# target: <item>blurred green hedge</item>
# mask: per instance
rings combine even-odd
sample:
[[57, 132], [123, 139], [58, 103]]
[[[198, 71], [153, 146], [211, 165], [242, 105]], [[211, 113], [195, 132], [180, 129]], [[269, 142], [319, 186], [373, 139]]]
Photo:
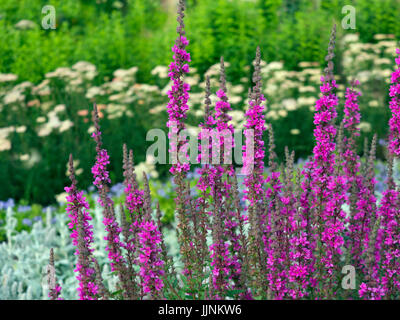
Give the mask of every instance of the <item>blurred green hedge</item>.
[[[149, 72], [154, 66], [167, 64], [171, 58], [170, 48], [174, 40], [176, 22], [174, 12], [174, 0], [122, 0], [118, 1], [104, 0], [0, 0], [0, 73], [16, 73], [20, 80], [39, 81], [45, 73], [61, 66], [69, 66], [80, 60], [88, 61], [98, 66], [101, 77], [110, 76], [115, 69], [140, 66], [138, 80], [145, 83], [151, 80]], [[223, 54], [231, 63], [230, 76], [240, 78], [241, 68], [252, 61], [255, 47], [260, 44], [265, 61], [284, 60], [287, 68], [295, 68], [300, 61], [323, 61], [330, 30], [333, 20], [340, 22], [343, 17], [341, 9], [350, 2], [345, 0], [188, 0], [186, 23], [194, 66], [202, 73]], [[363, 41], [370, 41], [375, 33], [386, 33], [400, 35], [400, 27], [397, 20], [400, 15], [400, 2], [396, 0], [355, 0], [350, 3], [356, 8], [357, 29]], [[40, 27], [42, 18], [41, 7], [48, 4], [56, 7], [57, 30], [44, 30]], [[32, 20], [37, 27], [30, 30], [19, 30], [14, 26], [22, 19]]]

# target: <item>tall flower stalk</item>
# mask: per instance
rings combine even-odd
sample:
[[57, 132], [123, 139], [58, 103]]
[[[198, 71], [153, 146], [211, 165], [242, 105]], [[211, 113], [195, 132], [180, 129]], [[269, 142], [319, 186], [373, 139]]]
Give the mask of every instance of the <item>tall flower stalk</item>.
[[60, 295], [61, 295], [61, 290], [62, 290], [61, 286], [57, 283], [56, 275], [55, 274], [54, 253], [53, 248], [51, 248], [50, 251], [49, 264], [47, 270], [47, 278], [49, 291], [48, 296], [51, 300], [63, 300]]
[[263, 135], [266, 130], [264, 116], [264, 109], [263, 102], [266, 100], [261, 92], [262, 88], [261, 75], [261, 55], [260, 48], [257, 47], [253, 78], [254, 87], [249, 95], [249, 107], [245, 114], [246, 118], [245, 129], [246, 144], [243, 148], [243, 168], [246, 175], [244, 180], [245, 188], [245, 195], [243, 200], [248, 202], [248, 216], [250, 226], [249, 235], [249, 252], [252, 268], [251, 272], [255, 275], [257, 279], [255, 284], [261, 295], [266, 289], [266, 274], [264, 269], [266, 265], [266, 256], [262, 245], [263, 241], [263, 207], [265, 196], [263, 186], [265, 181], [263, 176], [265, 149]]
[[169, 151], [174, 159], [170, 171], [174, 176], [174, 182], [176, 186], [176, 196], [175, 200], [178, 222], [178, 236], [180, 245], [180, 249], [184, 266], [184, 273], [188, 278], [189, 287], [193, 286], [191, 280], [193, 276], [194, 261], [193, 252], [194, 245], [191, 239], [191, 231], [189, 217], [191, 216], [190, 207], [190, 193], [186, 191], [187, 186], [185, 181], [186, 175], [190, 168], [189, 158], [187, 153], [188, 143], [185, 137], [181, 137], [181, 133], [184, 133], [185, 127], [184, 121], [187, 117], [189, 93], [190, 88], [189, 84], [184, 81], [184, 77], [189, 71], [190, 54], [185, 50], [189, 42], [185, 36], [184, 24], [183, 20], [184, 16], [184, 0], [179, 0], [178, 7], [178, 25], [177, 30], [178, 36], [172, 49], [174, 61], [169, 65], [169, 76], [173, 85], [168, 92], [169, 101], [167, 105], [168, 119], [167, 125], [170, 129], [168, 136], [170, 148]]
[[207, 241], [207, 235], [210, 228], [210, 217], [212, 216], [211, 199], [211, 189], [215, 182], [216, 170], [212, 164], [212, 146], [211, 135], [215, 122], [212, 110], [211, 109], [211, 97], [210, 78], [207, 76], [205, 81], [206, 85], [205, 92], [204, 109], [205, 107], [204, 121], [199, 124], [200, 130], [198, 137], [201, 142], [198, 147], [199, 148], [198, 161], [201, 165], [198, 171], [200, 176], [195, 187], [199, 190], [199, 195], [195, 201], [195, 214], [199, 220], [198, 227], [198, 234], [197, 238], [199, 250], [198, 251], [198, 276], [201, 283], [206, 279], [205, 269], [208, 265], [209, 259]]
[[377, 237], [377, 247], [381, 254], [380, 259], [383, 271], [379, 283], [380, 288], [382, 291], [382, 297], [389, 299], [395, 297], [400, 288], [400, 231], [399, 227], [400, 223], [400, 195], [393, 177], [393, 167], [394, 157], [400, 156], [400, 48], [395, 51], [399, 55], [395, 60], [397, 66], [396, 70], [392, 73], [389, 95], [391, 99], [389, 106], [392, 116], [389, 122], [389, 143], [388, 168], [387, 189], [383, 194], [381, 204], [378, 210], [378, 215], [381, 220], [381, 228], [378, 232]]
[[65, 187], [65, 190], [68, 194], [66, 198], [67, 202], [67, 206], [66, 210], [70, 219], [69, 227], [72, 231], [71, 236], [73, 244], [76, 248], [75, 254], [78, 258], [75, 271], [78, 274], [77, 279], [79, 282], [78, 292], [81, 300], [96, 300], [98, 295], [98, 287], [96, 283], [96, 274], [94, 264], [93, 250], [92, 246], [93, 242], [93, 226], [89, 223], [92, 219], [89, 213], [89, 205], [83, 195], [83, 191], [78, 191], [76, 186], [77, 182], [75, 178], [73, 159], [72, 155], [69, 156], [69, 167], [71, 186], [69, 187]]
[[390, 132], [389, 135], [389, 151], [397, 156], [400, 156], [400, 48], [396, 49], [397, 56], [395, 60], [397, 66], [396, 70], [392, 73], [391, 78], [391, 84], [389, 94], [391, 98], [389, 106], [392, 115], [389, 121]]
[[143, 213], [143, 207], [144, 203], [143, 199], [144, 191], [139, 189], [138, 183], [136, 179], [136, 175], [134, 170], [133, 155], [133, 151], [129, 149], [129, 155], [126, 146], [124, 143], [123, 148], [123, 167], [125, 202], [125, 206], [129, 213], [129, 219], [126, 218], [126, 214], [123, 206], [121, 204], [122, 230], [125, 240], [122, 246], [125, 247], [128, 272], [130, 276], [130, 281], [137, 290], [135, 265], [137, 264], [138, 246], [138, 239], [137, 235], [139, 231], [139, 226]]
[[165, 262], [162, 259], [162, 248], [161, 250], [162, 236], [157, 224], [156, 224], [152, 218], [151, 201], [150, 192], [146, 175], [143, 172], [145, 189], [144, 196], [144, 213], [143, 218], [140, 223], [138, 236], [139, 240], [139, 261], [140, 269], [139, 274], [142, 280], [141, 284], [143, 289], [144, 294], [149, 294], [151, 299], [159, 299], [163, 297], [162, 293], [162, 289], [164, 286], [163, 280], [164, 272], [164, 266]]
[[336, 129], [334, 123], [337, 116], [336, 108], [338, 104], [338, 99], [335, 93], [337, 85], [333, 75], [333, 63], [336, 34], [336, 24], [332, 31], [327, 58], [328, 65], [325, 71], [325, 76], [321, 77], [321, 84], [320, 89], [322, 96], [316, 103], [314, 121], [315, 126], [314, 133], [316, 144], [313, 150], [311, 185], [312, 191], [311, 207], [314, 217], [312, 228], [313, 236], [311, 250], [315, 249], [316, 255], [314, 262], [316, 263], [316, 297], [325, 296], [332, 297], [335, 293], [333, 289], [335, 285], [338, 259], [342, 252], [345, 213], [341, 208], [345, 200], [345, 194], [342, 187], [345, 183], [345, 179], [342, 175], [338, 175], [335, 169], [338, 164], [335, 160], [335, 143]]
[[121, 242], [120, 236], [122, 229], [116, 219], [114, 208], [114, 204], [112, 200], [108, 195], [108, 184], [111, 183], [107, 166], [110, 162], [107, 150], [102, 148], [102, 144], [101, 133], [99, 123], [98, 111], [96, 105], [94, 105], [93, 119], [95, 128], [95, 131], [91, 134], [96, 143], [96, 160], [94, 165], [91, 170], [93, 175], [94, 180], [93, 184], [97, 187], [99, 194], [98, 202], [103, 208], [103, 222], [107, 235], [105, 239], [107, 243], [106, 249], [108, 253], [108, 257], [111, 266], [111, 270], [117, 272], [120, 284], [123, 289], [123, 294], [125, 299], [133, 299], [137, 297], [137, 293], [135, 290], [135, 286], [131, 279], [132, 279], [128, 272], [126, 261], [123, 256], [122, 251], [123, 246]]

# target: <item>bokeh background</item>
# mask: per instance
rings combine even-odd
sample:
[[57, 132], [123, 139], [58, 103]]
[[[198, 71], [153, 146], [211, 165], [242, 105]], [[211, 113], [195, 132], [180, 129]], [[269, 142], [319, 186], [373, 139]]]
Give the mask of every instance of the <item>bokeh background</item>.
[[[94, 144], [89, 135], [92, 131], [91, 110], [94, 101], [99, 105], [105, 144], [111, 155], [111, 177], [114, 183], [122, 182], [122, 143], [133, 149], [138, 170], [149, 172], [155, 185], [168, 183], [168, 166], [155, 166], [145, 156], [145, 150], [152, 142], [146, 142], [146, 132], [152, 128], [166, 128], [166, 93], [170, 84], [167, 75], [167, 67], [172, 58], [171, 47], [174, 43], [176, 23], [175, 14], [176, 0], [0, 0], [0, 178], [0, 211], [12, 205], [19, 207], [21, 212], [41, 211], [43, 207], [63, 201], [63, 188], [68, 182], [66, 165], [68, 154], [72, 152], [76, 160], [79, 187], [90, 192], [91, 178], [90, 168], [94, 160]], [[360, 147], [364, 138], [378, 133], [380, 147], [384, 145], [387, 132], [388, 108], [388, 80], [394, 67], [394, 54], [400, 32], [400, 0], [187, 0], [186, 26], [190, 44], [188, 48], [192, 56], [191, 72], [187, 80], [192, 86], [188, 125], [196, 126], [203, 116], [204, 75], [211, 76], [214, 93], [218, 85], [219, 57], [224, 56], [227, 66], [228, 92], [234, 110], [231, 114], [236, 128], [242, 127], [248, 88], [251, 84], [252, 63], [257, 45], [262, 49], [263, 90], [267, 100], [266, 118], [275, 128], [278, 155], [282, 156], [285, 145], [296, 151], [296, 160], [301, 161], [309, 155], [313, 146], [313, 105], [318, 96], [318, 87], [331, 28], [334, 22], [338, 24], [338, 36], [335, 63], [342, 108], [345, 86], [352, 78], [360, 79], [362, 117]], [[343, 6], [351, 4], [356, 10], [356, 29], [342, 29], [341, 24]], [[44, 5], [53, 5], [56, 10], [56, 30], [41, 28]], [[382, 147], [377, 152], [383, 158]]]

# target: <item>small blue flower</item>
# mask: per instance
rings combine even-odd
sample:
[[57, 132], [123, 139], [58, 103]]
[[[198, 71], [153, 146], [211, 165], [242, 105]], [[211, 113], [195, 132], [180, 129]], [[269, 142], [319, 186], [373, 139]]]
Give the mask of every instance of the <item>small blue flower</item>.
[[383, 139], [379, 139], [378, 142], [378, 144], [382, 146], [386, 146], [387, 145], [387, 141]]
[[21, 213], [26, 212], [31, 210], [31, 207], [28, 205], [20, 205], [19, 207], [18, 205], [18, 209], [17, 211]]
[[157, 190], [157, 192], [161, 197], [165, 197], [166, 195], [166, 193], [164, 189], [163, 188], [159, 188], [161, 189]]
[[124, 185], [122, 183], [118, 183], [114, 185], [110, 188], [110, 192], [116, 196], [118, 197], [122, 194], [124, 189]]
[[29, 226], [33, 225], [32, 224], [32, 220], [27, 218], [24, 218], [22, 221], [23, 224]]
[[9, 208], [13, 208], [15, 206], [15, 202], [14, 199], [10, 198], [8, 200], [3, 202], [4, 201], [0, 201], [0, 209], [2, 209], [7, 210]]

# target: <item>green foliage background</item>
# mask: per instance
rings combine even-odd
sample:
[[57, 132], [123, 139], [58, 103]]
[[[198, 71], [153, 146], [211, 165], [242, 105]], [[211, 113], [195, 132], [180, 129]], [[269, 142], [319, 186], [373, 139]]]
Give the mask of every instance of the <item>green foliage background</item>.
[[[129, 67], [135, 65], [140, 67], [138, 80], [142, 82], [151, 81], [150, 70], [157, 65], [165, 65], [171, 60], [170, 48], [175, 37], [174, 1], [146, 0], [125, 0], [121, 1], [101, 0], [0, 0], [0, 72], [17, 74], [20, 80], [28, 80], [36, 82], [42, 78], [44, 74], [60, 66], [69, 66], [80, 60], [90, 61], [99, 68], [101, 77], [110, 76], [115, 69]], [[296, 68], [299, 61], [323, 61], [329, 32], [333, 21], [340, 21], [344, 15], [341, 11], [344, 5], [352, 4], [357, 10], [357, 29], [363, 41], [371, 41], [374, 34], [385, 33], [400, 34], [400, 27], [397, 21], [400, 14], [400, 2], [396, 0], [249, 0], [188, 0], [186, 24], [191, 43], [189, 49], [192, 55], [193, 66], [198, 68], [200, 72], [204, 71], [222, 55], [226, 56], [232, 65], [230, 69], [230, 77], [240, 77], [241, 68], [250, 64], [253, 58], [255, 46], [260, 45], [266, 61], [284, 60], [288, 68]], [[39, 27], [42, 19], [41, 8], [48, 3], [56, 8], [57, 30], [44, 30]], [[33, 30], [16, 30], [14, 24], [23, 19], [32, 20], [39, 26]]]
[[[137, 82], [153, 84], [155, 80], [150, 72], [156, 65], [168, 65], [172, 56], [170, 48], [174, 43], [176, 26], [174, 1], [146, 0], [0, 0], [0, 73], [15, 73], [20, 82], [26, 80], [36, 83], [40, 82], [46, 73], [62, 66], [70, 66], [79, 61], [89, 61], [97, 67], [99, 74], [94, 80], [95, 84], [111, 78], [113, 71], [120, 68], [139, 67]], [[264, 61], [284, 61], [286, 68], [296, 70], [300, 61], [315, 61], [323, 63], [331, 27], [334, 21], [339, 24], [343, 16], [342, 7], [351, 3], [357, 10], [357, 30], [362, 41], [373, 41], [373, 35], [379, 33], [400, 35], [400, 0], [359, 0], [355, 1], [335, 0], [188, 0], [186, 23], [190, 44], [188, 48], [192, 57], [191, 66], [196, 67], [200, 76], [223, 55], [231, 66], [227, 69], [229, 82], [236, 83], [245, 75], [250, 79], [250, 72], [244, 73], [245, 66], [251, 65], [256, 46], [260, 44]], [[69, 152], [73, 151], [78, 154], [83, 168], [82, 187], [90, 185], [90, 167], [93, 162], [94, 151], [92, 141], [82, 141], [88, 127], [76, 118], [76, 110], [84, 108], [89, 109], [91, 104], [84, 96], [70, 96], [61, 85], [57, 88], [56, 101], [75, 106], [69, 117], [77, 123], [70, 132], [48, 136], [44, 144], [29, 134], [30, 126], [23, 138], [16, 133], [11, 137], [14, 154], [31, 147], [41, 149], [42, 162], [28, 170], [24, 169], [8, 154], [0, 153], [0, 175], [4, 182], [0, 187], [0, 199], [12, 198], [47, 204], [54, 201], [54, 194], [61, 192], [66, 182], [65, 163]], [[121, 181], [121, 143], [132, 141], [131, 147], [140, 152], [136, 154], [136, 162], [144, 160], [145, 132], [150, 128], [165, 123], [165, 116], [155, 117], [137, 111], [133, 119], [119, 118], [117, 122], [103, 121], [105, 144], [109, 147], [112, 160], [112, 178], [116, 181]], [[291, 148], [299, 145], [298, 154], [305, 156], [312, 150], [312, 136], [292, 138], [284, 127], [298, 121], [298, 117], [307, 118], [302, 124], [308, 127], [303, 130], [311, 133], [312, 125], [308, 114], [302, 115], [300, 111], [279, 123], [283, 127], [277, 140], [278, 149], [283, 151], [282, 140]], [[40, 27], [42, 18], [41, 7], [49, 4], [56, 8], [57, 30], [45, 30]], [[1, 127], [37, 117], [30, 109], [11, 116], [3, 110], [0, 119]], [[35, 22], [37, 27], [30, 30], [18, 30], [14, 25], [24, 19]], [[341, 54], [340, 50], [337, 54], [337, 74], [341, 74], [340, 65]], [[131, 110], [137, 110], [138, 106], [133, 103]], [[339, 27], [339, 38], [343, 31]]]

